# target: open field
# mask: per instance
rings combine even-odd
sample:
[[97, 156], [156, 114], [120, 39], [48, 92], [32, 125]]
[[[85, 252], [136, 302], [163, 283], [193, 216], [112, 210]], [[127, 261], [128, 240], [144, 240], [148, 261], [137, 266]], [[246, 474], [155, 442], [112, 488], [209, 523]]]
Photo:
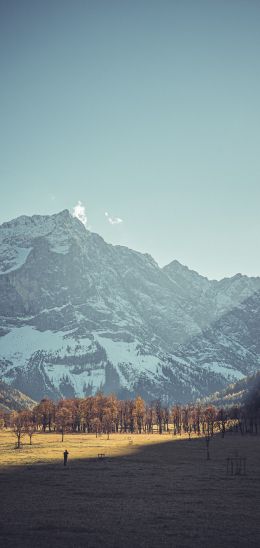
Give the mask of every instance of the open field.
[[[97, 438], [93, 435], [66, 435], [63, 444], [58, 434], [38, 434], [34, 436], [32, 447], [24, 445], [22, 450], [14, 450], [14, 439], [11, 433], [0, 432], [0, 452], [1, 470], [0, 475], [2, 508], [0, 514], [0, 545], [4, 547], [63, 547], [67, 548], [124, 547], [158, 547], [162, 546], [192, 548], [201, 546], [205, 548], [260, 547], [260, 436], [242, 436], [238, 434], [227, 434], [224, 439], [217, 435], [210, 443], [211, 460], [206, 461], [205, 439], [177, 439], [167, 435], [111, 435], [110, 440], [104, 436]], [[226, 476], [226, 457], [237, 454], [247, 457], [247, 474], [243, 476]], [[68, 467], [63, 468], [62, 453], [65, 448], [70, 452]], [[97, 460], [97, 454], [102, 452], [108, 456], [104, 461]], [[130, 436], [134, 445], [128, 444]]]
[[[82, 459], [97, 458], [98, 453], [104, 453], [108, 457], [115, 457], [128, 454], [135, 453], [137, 449], [147, 445], [166, 442], [172, 439], [172, 435], [166, 434], [162, 435], [156, 434], [147, 435], [129, 434], [111, 434], [109, 441], [106, 434], [96, 437], [96, 434], [65, 434], [63, 443], [61, 440], [61, 434], [53, 433], [36, 433], [32, 439], [32, 446], [29, 445], [29, 438], [26, 434], [22, 439], [22, 450], [15, 449], [16, 438], [12, 432], [8, 431], [0, 431], [0, 466], [20, 465], [24, 465], [57, 462], [63, 462], [63, 452], [66, 448], [69, 452], [69, 462], [71, 465], [71, 460]], [[129, 445], [132, 441], [133, 445]]]

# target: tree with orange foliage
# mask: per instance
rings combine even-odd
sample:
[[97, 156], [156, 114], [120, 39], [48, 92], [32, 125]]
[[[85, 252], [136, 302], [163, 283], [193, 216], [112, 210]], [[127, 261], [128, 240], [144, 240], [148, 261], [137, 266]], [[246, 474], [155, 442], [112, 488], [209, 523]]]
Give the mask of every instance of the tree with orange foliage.
[[180, 405], [177, 404], [172, 407], [171, 413], [174, 429], [174, 434], [181, 433], [181, 419], [182, 421], [181, 414], [181, 409]]
[[222, 407], [221, 409], [219, 409], [216, 416], [216, 420], [221, 431], [222, 437], [224, 438], [226, 430], [226, 426], [228, 418], [227, 413]]
[[62, 440], [61, 438], [62, 443], [64, 440], [64, 436], [66, 431], [70, 430], [72, 426], [72, 415], [71, 408], [61, 404], [64, 402], [60, 402], [56, 414], [56, 426], [57, 430], [61, 432]]
[[111, 411], [112, 410], [107, 407], [104, 412], [102, 420], [102, 431], [106, 433], [107, 435], [107, 439], [111, 438], [110, 437], [110, 434], [112, 430], [113, 424], [113, 420]]
[[47, 426], [50, 433], [53, 423], [54, 425], [55, 419], [55, 405], [53, 401], [49, 399], [45, 398], [45, 399], [41, 400], [39, 404], [34, 408], [35, 413], [36, 413], [38, 424], [42, 426], [43, 432], [44, 430], [45, 433]]
[[[208, 437], [209, 435], [213, 436], [214, 430], [214, 423], [216, 420], [216, 409], [214, 406], [210, 405], [205, 408], [203, 413], [204, 417], [204, 422], [206, 423], [207, 433]], [[203, 430], [205, 434], [205, 427], [203, 427]]]
[[90, 424], [92, 431], [94, 431], [96, 435], [96, 439], [98, 437], [98, 433], [102, 432], [101, 431], [101, 424], [99, 418], [96, 417], [96, 418], [91, 419]]
[[145, 413], [145, 404], [143, 399], [139, 396], [138, 395], [135, 399], [134, 403], [135, 407], [135, 411], [137, 430], [140, 435], [143, 429]]

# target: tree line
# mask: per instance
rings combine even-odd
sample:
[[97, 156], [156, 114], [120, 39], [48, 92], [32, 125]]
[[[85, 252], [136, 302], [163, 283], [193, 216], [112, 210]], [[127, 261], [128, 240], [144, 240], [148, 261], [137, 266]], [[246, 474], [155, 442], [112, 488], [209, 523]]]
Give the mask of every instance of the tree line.
[[107, 434], [108, 438], [111, 433], [147, 434], [168, 432], [174, 435], [191, 434], [212, 436], [215, 431], [221, 432], [223, 438], [228, 427], [244, 433], [258, 433], [259, 417], [259, 405], [249, 405], [217, 408], [212, 405], [199, 403], [184, 405], [177, 404], [170, 406], [164, 405], [159, 399], [148, 404], [139, 396], [134, 399], [120, 400], [113, 394], [108, 396], [100, 392], [96, 395], [84, 398], [64, 399], [57, 402], [45, 398], [31, 410], [24, 410], [8, 414], [2, 413], [0, 417], [0, 426], [12, 429], [17, 438], [17, 446], [20, 447], [22, 437], [27, 433], [31, 445], [33, 436], [37, 431], [46, 432], [60, 432], [63, 441], [65, 433], [82, 433]]

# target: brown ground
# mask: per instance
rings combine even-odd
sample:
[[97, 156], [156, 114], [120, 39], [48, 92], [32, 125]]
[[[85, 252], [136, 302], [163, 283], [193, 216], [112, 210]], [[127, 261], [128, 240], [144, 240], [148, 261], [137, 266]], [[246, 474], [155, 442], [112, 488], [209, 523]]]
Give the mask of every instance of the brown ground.
[[[85, 442], [90, 447], [85, 452], [91, 458], [84, 458], [84, 451], [74, 459], [71, 447], [78, 443], [75, 436], [67, 437], [59, 447], [59, 453], [68, 446], [70, 453], [69, 465], [65, 469], [61, 462], [49, 461], [45, 458], [39, 463], [40, 457], [31, 459], [29, 451], [44, 454], [35, 435], [35, 447], [16, 451], [18, 466], [14, 465], [14, 453], [8, 439], [8, 445], [2, 437], [1, 452], [5, 462], [9, 450], [11, 466], [2, 466], [0, 473], [1, 503], [0, 522], [0, 545], [4, 548], [12, 547], [49, 548], [143, 547], [224, 548], [260, 547], [260, 437], [227, 434], [224, 440], [216, 435], [210, 444], [211, 461], [206, 461], [205, 439], [177, 440], [163, 436], [164, 443], [159, 442], [159, 435], [154, 438], [157, 443], [138, 444], [138, 436], [132, 436], [134, 444], [128, 447], [128, 437], [120, 438], [113, 436], [109, 441], [92, 438]], [[226, 457], [237, 452], [247, 458], [247, 476], [226, 476]], [[94, 456], [101, 451], [111, 456], [99, 462]], [[45, 438], [50, 444], [53, 438], [48, 433]], [[122, 443], [120, 451], [115, 450]]]

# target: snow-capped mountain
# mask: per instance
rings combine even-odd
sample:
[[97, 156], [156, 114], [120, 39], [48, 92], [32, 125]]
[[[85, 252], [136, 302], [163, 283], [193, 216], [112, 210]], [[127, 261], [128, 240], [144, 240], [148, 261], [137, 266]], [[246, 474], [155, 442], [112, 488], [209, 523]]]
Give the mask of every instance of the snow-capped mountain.
[[138, 393], [149, 399], [163, 397], [171, 400], [186, 401], [216, 390], [258, 369], [260, 352], [259, 343], [260, 279], [239, 275], [219, 281], [210, 281], [175, 261], [161, 269], [150, 255], [140, 253], [124, 247], [107, 244], [100, 236], [87, 230], [82, 223], [66, 210], [51, 216], [20, 217], [0, 226], [0, 373], [4, 381], [36, 399], [43, 397], [78, 396], [94, 393], [99, 389], [109, 392], [113, 391], [122, 397]]

